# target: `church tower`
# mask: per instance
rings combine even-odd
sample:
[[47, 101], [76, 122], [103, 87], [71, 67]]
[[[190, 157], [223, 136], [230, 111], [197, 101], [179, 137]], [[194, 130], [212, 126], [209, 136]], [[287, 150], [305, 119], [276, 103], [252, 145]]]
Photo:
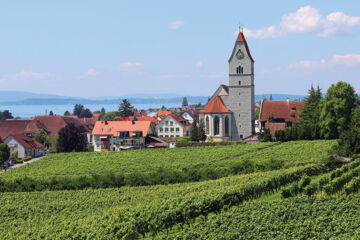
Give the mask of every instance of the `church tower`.
[[245, 38], [243, 33], [240, 30], [231, 55], [228, 61], [229, 65], [229, 96], [226, 102], [227, 108], [232, 112], [231, 127], [231, 140], [237, 141], [253, 135], [255, 131], [255, 114], [254, 109], [255, 105], [254, 86], [254, 61], [251, 55]]

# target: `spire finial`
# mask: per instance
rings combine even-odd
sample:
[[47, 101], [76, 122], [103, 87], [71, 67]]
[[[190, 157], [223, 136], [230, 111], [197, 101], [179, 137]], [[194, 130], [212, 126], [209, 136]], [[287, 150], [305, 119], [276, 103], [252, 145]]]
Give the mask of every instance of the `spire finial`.
[[239, 34], [241, 32], [242, 34], [243, 30], [243, 26], [239, 21]]

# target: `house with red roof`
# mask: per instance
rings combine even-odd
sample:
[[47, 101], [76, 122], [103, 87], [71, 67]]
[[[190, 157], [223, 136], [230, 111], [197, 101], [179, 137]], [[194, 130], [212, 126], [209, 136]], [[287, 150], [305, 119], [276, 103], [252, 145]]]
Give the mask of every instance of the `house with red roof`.
[[7, 137], [4, 141], [8, 146], [9, 147], [11, 152], [14, 151], [18, 151], [18, 156], [19, 158], [23, 158], [28, 156], [35, 157], [39, 157], [45, 155], [45, 146], [31, 138], [27, 136], [20, 134], [15, 134]]
[[16, 135], [20, 134], [25, 135], [31, 137], [33, 137], [35, 134], [39, 129], [43, 129], [48, 132], [46, 128], [43, 123], [37, 120], [4, 120], [0, 121], [0, 138], [4, 139], [8, 137], [10, 135]]
[[279, 130], [283, 130], [286, 128], [294, 126], [299, 120], [299, 113], [303, 107], [303, 101], [292, 101], [288, 100], [284, 101], [270, 101], [262, 100], [259, 118], [261, 130], [263, 132], [265, 128], [269, 128], [272, 135], [275, 136], [275, 132]]
[[145, 147], [145, 140], [148, 135], [153, 135], [155, 131], [154, 123], [150, 121], [137, 121], [134, 120], [130, 121], [97, 121], [92, 132], [92, 143], [95, 151], [117, 151], [132, 148], [141, 148]]
[[190, 134], [190, 129], [191, 125], [188, 120], [184, 119], [180, 114], [171, 113], [159, 116], [160, 120], [161, 119], [159, 123], [156, 127], [156, 131], [159, 137], [169, 138], [170, 137], [178, 137], [189, 136]]

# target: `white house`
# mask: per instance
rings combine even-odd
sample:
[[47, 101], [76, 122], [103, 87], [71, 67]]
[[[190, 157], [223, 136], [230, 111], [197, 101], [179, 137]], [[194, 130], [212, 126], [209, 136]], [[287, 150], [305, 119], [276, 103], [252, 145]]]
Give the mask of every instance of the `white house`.
[[165, 138], [172, 137], [178, 137], [189, 136], [190, 134], [190, 128], [191, 124], [185, 119], [180, 116], [173, 113], [169, 113], [171, 114], [164, 115], [163, 114], [162, 119], [156, 127], [156, 131], [159, 137], [167, 137]]
[[18, 134], [20, 135], [11, 135], [7, 137], [4, 141], [8, 146], [9, 147], [11, 152], [14, 151], [18, 151], [18, 156], [19, 158], [23, 158], [27, 156], [35, 157], [39, 157], [44, 155], [45, 153], [45, 147], [41, 144], [33, 139], [24, 135]]

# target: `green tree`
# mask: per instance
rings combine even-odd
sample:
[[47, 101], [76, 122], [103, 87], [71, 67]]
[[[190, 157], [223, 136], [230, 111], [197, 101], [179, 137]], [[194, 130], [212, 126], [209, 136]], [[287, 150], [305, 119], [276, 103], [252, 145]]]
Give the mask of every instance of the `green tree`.
[[197, 121], [193, 121], [192, 126], [191, 124], [190, 135], [191, 141], [196, 142], [200, 141], [199, 140], [198, 128], [196, 122]]
[[102, 115], [102, 120], [106, 120], [113, 119], [117, 117], [117, 112], [107, 112], [103, 117]]
[[12, 118], [14, 118], [9, 110], [4, 110], [2, 113], [0, 110], [0, 120], [14, 119]]
[[333, 84], [328, 90], [325, 98], [323, 102], [320, 117], [321, 136], [327, 139], [331, 139], [338, 138], [341, 133], [349, 129], [351, 121], [352, 110], [356, 107], [355, 100], [356, 102], [356, 96], [354, 88], [349, 84], [345, 82], [341, 81], [335, 85]]
[[131, 104], [129, 100], [127, 99], [123, 99], [121, 104], [119, 106], [119, 115], [122, 116], [133, 116], [134, 114], [133, 110], [134, 108]]
[[34, 139], [38, 142], [42, 144], [45, 144], [48, 133], [43, 129], [39, 129], [35, 134], [35, 135]]
[[201, 141], [205, 141], [207, 137], [206, 134], [205, 129], [205, 125], [203, 120], [201, 119], [199, 124], [198, 131], [198, 140]]
[[182, 107], [187, 107], [188, 106], [188, 102], [187, 97], [184, 97], [182, 103]]
[[321, 90], [318, 85], [316, 91], [313, 86], [312, 84], [311, 87], [308, 92], [308, 96], [306, 97], [304, 101], [304, 105], [302, 111], [299, 113], [300, 119], [298, 126], [305, 129], [306, 128], [310, 130], [311, 131], [310, 138], [311, 139], [316, 139], [320, 137], [319, 129], [320, 129], [319, 123], [321, 108], [322, 94]]
[[71, 115], [69, 111], [66, 110], [64, 114], [64, 116], [70, 116]]
[[79, 116], [77, 117], [80, 117], [81, 112], [85, 109], [83, 105], [79, 104], [77, 104], [74, 106], [73, 115]]
[[92, 118], [93, 115], [90, 109], [86, 108], [87, 109], [83, 109], [78, 117], [81, 118]]
[[202, 103], [200, 102], [194, 107], [198, 108], [202, 107]]
[[54, 152], [56, 148], [58, 137], [58, 135], [52, 135], [48, 134], [45, 141], [44, 145], [52, 151]]
[[271, 129], [265, 128], [264, 131], [262, 138], [262, 141], [265, 142], [271, 142], [272, 140], [272, 136], [270, 130]]
[[50, 109], [49, 116], [53, 116], [54, 114], [52, 110], [51, 111]]
[[59, 131], [59, 136], [57, 142], [57, 151], [60, 152], [70, 152], [74, 151], [76, 152], [80, 152], [85, 150], [87, 144], [87, 140], [85, 134], [84, 136], [85, 130], [81, 127], [77, 127], [73, 124], [71, 123]]
[[2, 164], [9, 159], [10, 155], [10, 149], [7, 145], [6, 143], [1, 143], [0, 146], [0, 165]]

